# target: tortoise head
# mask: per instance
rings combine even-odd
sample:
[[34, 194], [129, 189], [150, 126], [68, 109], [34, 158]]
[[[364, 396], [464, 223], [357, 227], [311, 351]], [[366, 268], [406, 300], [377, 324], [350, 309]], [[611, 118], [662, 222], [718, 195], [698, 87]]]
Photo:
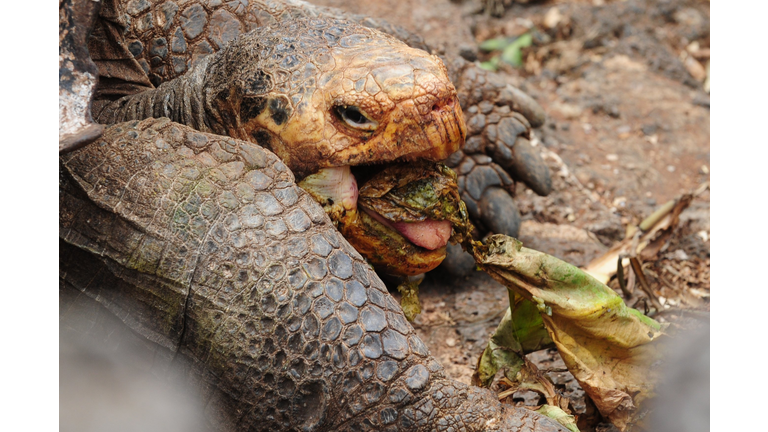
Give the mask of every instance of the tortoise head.
[[275, 152], [291, 169], [299, 179], [323, 168], [416, 159], [443, 160], [463, 145], [466, 129], [456, 92], [448, 77], [446, 68], [438, 57], [410, 47], [383, 33], [346, 21], [318, 19], [281, 22], [281, 28], [265, 27], [243, 35], [231, 43], [209, 66], [204, 79], [206, 109], [214, 130], [257, 143]]

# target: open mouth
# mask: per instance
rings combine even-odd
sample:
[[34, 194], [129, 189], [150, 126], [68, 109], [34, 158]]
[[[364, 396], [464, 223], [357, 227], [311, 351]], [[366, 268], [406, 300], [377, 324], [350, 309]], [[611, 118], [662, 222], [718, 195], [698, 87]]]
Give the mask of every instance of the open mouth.
[[383, 165], [327, 168], [302, 180], [299, 185], [310, 193], [325, 209], [340, 231], [350, 243], [378, 269], [394, 275], [413, 275], [423, 273], [436, 267], [445, 257], [445, 246], [455, 235], [455, 225], [466, 221], [466, 211], [459, 197], [455, 173], [442, 164], [424, 161]]
[[361, 206], [361, 209], [378, 222], [398, 233], [415, 245], [428, 250], [435, 250], [446, 246], [451, 236], [452, 230], [452, 225], [450, 221], [439, 221], [430, 219], [420, 222], [395, 222], [389, 221], [374, 211]]

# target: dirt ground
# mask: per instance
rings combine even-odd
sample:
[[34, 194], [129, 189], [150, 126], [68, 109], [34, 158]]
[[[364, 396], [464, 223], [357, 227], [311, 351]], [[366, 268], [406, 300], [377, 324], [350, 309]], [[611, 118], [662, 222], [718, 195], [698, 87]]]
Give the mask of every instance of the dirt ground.
[[[487, 60], [491, 54], [478, 51], [478, 44], [490, 38], [532, 33], [534, 44], [523, 51], [524, 67], [505, 66], [500, 72], [512, 83], [536, 99], [548, 114], [548, 123], [535, 131], [535, 140], [553, 174], [554, 192], [542, 198], [518, 184], [517, 198], [523, 219], [520, 240], [528, 247], [547, 252], [582, 267], [624, 238], [627, 225], [637, 224], [664, 203], [709, 181], [710, 147], [710, 120], [708, 84], [704, 84], [709, 56], [709, 0], [567, 0], [529, 1], [519, 4], [511, 1], [381, 0], [371, 3], [346, 0], [313, 0], [317, 3], [389, 20], [419, 34], [439, 52], [460, 53], [467, 59]], [[460, 281], [437, 274], [429, 275], [420, 292], [424, 311], [413, 324], [451, 376], [468, 384], [477, 361], [508, 304], [506, 290], [482, 272]], [[665, 309], [656, 319], [673, 322], [688, 311], [707, 316], [709, 308], [709, 192], [704, 192], [683, 212], [678, 230], [656, 261], [644, 265], [649, 282]], [[549, 374], [559, 389], [572, 398], [576, 414], [589, 413], [580, 388], [567, 371]], [[539, 352], [530, 356], [541, 367], [564, 367], [556, 352]], [[535, 406], [540, 401], [534, 393], [517, 393], [511, 402]], [[506, 4], [506, 12], [499, 18], [483, 13], [484, 4]], [[581, 425], [583, 430], [607, 430], [606, 424]], [[630, 306], [638, 299], [625, 299]], [[619, 290], [616, 280], [609, 284]]]

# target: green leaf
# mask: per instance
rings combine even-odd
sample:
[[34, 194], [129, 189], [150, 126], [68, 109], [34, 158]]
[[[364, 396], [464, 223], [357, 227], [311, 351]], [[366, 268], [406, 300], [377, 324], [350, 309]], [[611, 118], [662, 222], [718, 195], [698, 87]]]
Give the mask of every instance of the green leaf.
[[516, 67], [521, 67], [523, 63], [522, 62], [522, 53], [519, 46], [512, 44], [503, 50], [501, 56], [501, 60]]
[[546, 416], [553, 419], [566, 428], [572, 432], [580, 432], [576, 424], [576, 420], [574, 416], [566, 413], [560, 408], [552, 405], [548, 405], [544, 404], [536, 412]]
[[481, 61], [480, 66], [481, 68], [490, 71], [494, 72], [498, 71], [499, 60], [499, 56], [497, 55], [493, 57], [488, 61], [482, 62]]
[[[663, 347], [670, 342], [664, 331], [666, 327], [625, 304], [614, 291], [579, 268], [546, 254], [522, 247], [522, 243], [508, 236], [492, 235], [483, 244], [476, 242], [471, 243], [476, 263], [496, 280], [518, 295], [535, 304], [545, 327], [569, 370], [594, 402], [601, 414], [623, 431], [633, 421], [639, 407], [652, 396], [659, 377], [657, 362], [662, 361]], [[513, 338], [526, 334], [513, 327], [505, 331], [516, 333]]]
[[544, 324], [537, 304], [522, 297], [508, 290], [510, 302], [512, 324], [514, 328], [514, 338], [519, 344], [524, 354], [528, 354], [546, 348], [552, 347], [553, 343], [548, 333]]
[[516, 376], [524, 364], [522, 356], [529, 353], [554, 346], [545, 327], [536, 303], [527, 300], [513, 292], [509, 291], [509, 297], [510, 305], [489, 342], [481, 357], [473, 378], [478, 385], [485, 387], [489, 386], [493, 378], [499, 369], [505, 369], [505, 376], [513, 382], [517, 381]]
[[499, 38], [489, 39], [481, 43], [479, 47], [481, 50], [489, 52], [501, 50], [508, 46], [512, 41], [511, 39], [505, 37]]
[[517, 44], [518, 46], [522, 48], [527, 47], [532, 45], [533, 38], [531, 34], [529, 33], [525, 33], [517, 38], [513, 43]]
[[525, 33], [517, 38], [510, 44], [503, 49], [501, 56], [501, 60], [516, 67], [521, 67], [523, 64], [522, 53], [522, 49], [531, 45], [533, 40], [531, 34]]

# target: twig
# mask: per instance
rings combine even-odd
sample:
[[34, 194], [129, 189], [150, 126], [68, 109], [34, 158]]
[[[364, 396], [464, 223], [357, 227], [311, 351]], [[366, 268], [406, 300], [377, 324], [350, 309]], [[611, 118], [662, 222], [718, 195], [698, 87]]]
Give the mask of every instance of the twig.
[[675, 206], [677, 204], [678, 198], [670, 200], [641, 222], [638, 226], [642, 232], [646, 232], [671, 211]]
[[620, 287], [625, 298], [630, 298], [632, 293], [628, 289], [624, 274], [622, 260], [623, 262], [623, 254], [619, 254], [617, 262], [617, 279]]
[[630, 257], [630, 263], [632, 268], [636, 275], [642, 289], [651, 301], [653, 305], [657, 310], [661, 310], [662, 306], [659, 300], [653, 292], [646, 278], [641, 265], [637, 257]]
[[643, 297], [640, 297], [632, 306], [632, 308], [637, 309], [638, 309], [637, 306], [642, 302], [644, 306], [644, 313], [647, 317], [648, 315], [650, 310], [649, 310], [647, 298]]

